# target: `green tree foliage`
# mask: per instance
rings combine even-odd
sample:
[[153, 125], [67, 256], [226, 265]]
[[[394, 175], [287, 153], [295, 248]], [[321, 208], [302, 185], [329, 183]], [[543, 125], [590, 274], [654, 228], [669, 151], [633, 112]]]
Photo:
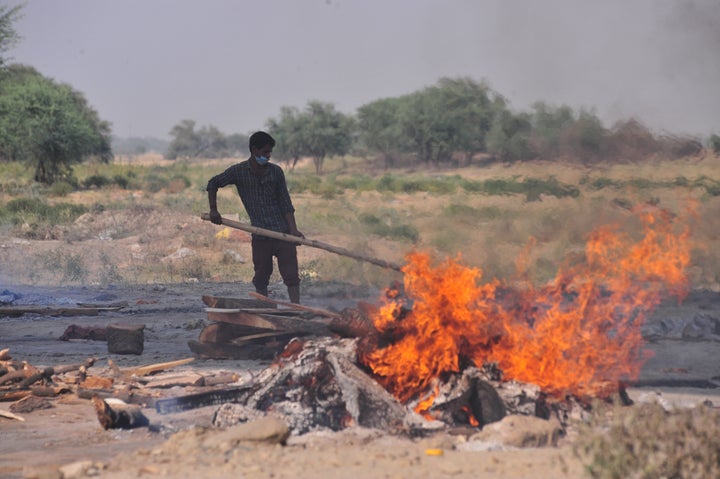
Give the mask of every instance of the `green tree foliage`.
[[230, 157], [241, 157], [249, 155], [249, 136], [241, 133], [234, 133], [226, 136], [226, 141], [228, 152]]
[[13, 23], [21, 17], [21, 13], [22, 5], [11, 7], [4, 5], [0, 5], [0, 68], [4, 66], [7, 62], [8, 58], [5, 57], [5, 53], [12, 49], [20, 40], [20, 37], [14, 28]]
[[226, 136], [216, 127], [211, 125], [203, 127], [196, 131], [196, 121], [186, 119], [174, 126], [170, 132], [172, 139], [165, 154], [165, 158], [173, 160], [179, 158], [222, 158], [237, 155], [247, 150], [247, 137], [243, 135], [236, 135]]
[[559, 156], [560, 152], [560, 139], [561, 133], [565, 127], [574, 123], [575, 117], [572, 109], [567, 106], [553, 107], [543, 102], [537, 102], [532, 106], [533, 110], [531, 119], [533, 128], [532, 143], [532, 149], [540, 156], [546, 158], [553, 158]]
[[716, 134], [713, 134], [709, 139], [708, 144], [709, 148], [716, 154], [720, 154], [720, 135]]
[[267, 122], [269, 132], [276, 138], [277, 144], [273, 152], [274, 156], [294, 165], [301, 156], [308, 156], [312, 157], [317, 175], [321, 175], [325, 158], [334, 155], [345, 155], [349, 150], [353, 141], [354, 121], [352, 117], [337, 111], [332, 103], [326, 103], [318, 101], [310, 101], [303, 111], [290, 107], [282, 107], [280, 119], [272, 119]]
[[531, 149], [538, 157], [547, 158], [569, 157], [587, 163], [600, 156], [606, 148], [607, 144], [606, 139], [608, 133], [597, 116], [593, 113], [582, 109], [576, 112], [568, 106], [552, 107], [542, 102], [538, 102], [533, 105], [533, 112], [531, 116], [532, 128]]
[[35, 169], [34, 180], [42, 183], [51, 184], [57, 180], [72, 177], [72, 165], [92, 156], [106, 162], [112, 159], [110, 127], [108, 123], [100, 120], [96, 112], [87, 103], [83, 95], [66, 84], [60, 84], [43, 76], [30, 67], [15, 65], [4, 70], [0, 82], [0, 159], [24, 161]]
[[329, 156], [346, 154], [349, 150], [352, 142], [354, 123], [352, 118], [336, 110], [333, 104], [316, 101], [310, 101], [301, 116], [303, 127], [302, 140], [307, 154], [313, 158], [316, 174], [321, 175], [325, 158]]
[[503, 161], [509, 162], [522, 161], [533, 158], [534, 154], [530, 147], [530, 138], [532, 131], [532, 127], [529, 114], [520, 114], [516, 115], [506, 110], [499, 113], [495, 118], [486, 139], [487, 147], [487, 151]]
[[505, 100], [486, 85], [467, 78], [443, 78], [437, 84], [402, 97], [380, 100], [361, 107], [358, 112], [360, 138], [368, 149], [391, 157], [403, 151], [413, 153], [422, 161], [438, 164], [450, 162], [454, 153], [461, 153], [467, 162], [477, 153], [485, 150], [486, 135], [491, 128], [495, 116], [506, 110]]
[[304, 136], [306, 132], [304, 128], [304, 123], [307, 119], [302, 117], [300, 111], [294, 107], [282, 106], [279, 119], [270, 119], [267, 123], [268, 132], [276, 139], [277, 143], [273, 151], [273, 157], [283, 161], [291, 172], [307, 149], [306, 141]]
[[409, 150], [409, 145], [402, 133], [399, 117], [399, 113], [403, 100], [398, 98], [389, 98], [375, 101], [359, 108], [357, 112], [357, 118], [359, 134], [358, 139], [363, 149], [381, 155], [385, 163], [386, 168], [393, 167], [398, 156]]

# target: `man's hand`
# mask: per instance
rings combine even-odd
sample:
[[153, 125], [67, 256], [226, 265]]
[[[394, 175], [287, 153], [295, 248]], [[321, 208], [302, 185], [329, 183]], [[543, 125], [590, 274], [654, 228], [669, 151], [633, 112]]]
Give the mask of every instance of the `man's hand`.
[[215, 224], [220, 225], [222, 224], [222, 217], [218, 210], [211, 210], [209, 214], [210, 221]]
[[295, 236], [302, 238], [305, 238], [304, 234], [298, 230], [296, 229], [292, 230], [292, 228], [289, 233], [290, 235]]

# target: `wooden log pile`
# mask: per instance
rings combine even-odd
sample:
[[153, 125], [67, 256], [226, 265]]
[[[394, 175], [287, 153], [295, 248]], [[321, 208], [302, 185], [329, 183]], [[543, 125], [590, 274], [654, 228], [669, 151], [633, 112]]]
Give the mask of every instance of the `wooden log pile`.
[[237, 383], [241, 377], [239, 373], [228, 371], [198, 373], [194, 371], [170, 371], [195, 361], [192, 357], [174, 361], [121, 369], [109, 359], [107, 367], [98, 368], [96, 358], [89, 358], [81, 363], [40, 368], [12, 358], [8, 349], [2, 349], [0, 353], [0, 402], [9, 402], [9, 411], [0, 410], [1, 416], [17, 420], [25, 420], [20, 414], [27, 414], [37, 409], [52, 407], [55, 400], [70, 395], [91, 401], [103, 428], [134, 428], [148, 425], [147, 419], [142, 412], [142, 408], [155, 406], [156, 402], [170, 398], [174, 394], [200, 393], [227, 388], [229, 384]]
[[[188, 345], [191, 351], [200, 357], [215, 359], [273, 359], [295, 337], [330, 335], [326, 322], [318, 318], [337, 315], [333, 313], [293, 304], [274, 301], [258, 295], [259, 299], [250, 299], [219, 297], [206, 295], [201, 298], [206, 306], [207, 317], [210, 322], [201, 332], [197, 341], [189, 341]], [[293, 309], [278, 309], [279, 303]]]

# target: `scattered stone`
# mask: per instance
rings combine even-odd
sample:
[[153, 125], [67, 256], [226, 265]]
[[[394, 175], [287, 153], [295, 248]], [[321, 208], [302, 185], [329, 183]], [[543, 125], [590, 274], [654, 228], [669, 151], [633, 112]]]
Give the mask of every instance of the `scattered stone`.
[[239, 424], [218, 433], [210, 435], [203, 442], [203, 446], [207, 448], [227, 450], [234, 447], [243, 442], [248, 442], [272, 444], [285, 444], [290, 434], [290, 429], [286, 422], [278, 418], [269, 416], [245, 423]]

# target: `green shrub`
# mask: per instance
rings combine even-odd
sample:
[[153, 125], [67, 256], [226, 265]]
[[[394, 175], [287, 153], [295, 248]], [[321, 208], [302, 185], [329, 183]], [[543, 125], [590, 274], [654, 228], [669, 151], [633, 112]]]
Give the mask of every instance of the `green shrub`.
[[720, 477], [720, 412], [704, 406], [667, 412], [660, 404], [645, 404], [614, 410], [609, 425], [605, 424], [604, 414], [599, 414], [581, 433], [575, 447], [576, 454], [588, 461], [587, 470], [594, 479], [618, 479], [622, 478], [643, 479], [670, 478], [686, 479], [695, 478], [699, 479]]
[[75, 189], [74, 186], [70, 183], [64, 180], [60, 180], [53, 183], [50, 188], [50, 194], [53, 196], [63, 197], [76, 190]]
[[28, 223], [36, 221], [52, 224], [59, 224], [72, 222], [81, 215], [87, 212], [87, 207], [68, 203], [59, 203], [54, 205], [50, 205], [41, 199], [35, 198], [22, 197], [13, 199], [8, 202], [5, 207], [12, 217], [15, 224]]
[[712, 134], [710, 138], [708, 144], [709, 148], [716, 154], [720, 154], [720, 135], [716, 134]]
[[414, 243], [419, 239], [419, 233], [416, 228], [410, 225], [399, 223], [390, 214], [385, 214], [383, 218], [371, 213], [361, 213], [358, 218], [361, 223], [373, 234], [383, 237], [397, 239], [404, 239], [409, 240]]
[[88, 189], [94, 187], [98, 188], [102, 188], [112, 183], [110, 179], [103, 175], [92, 175], [88, 177], [83, 181], [83, 186]]
[[129, 178], [126, 177], [121, 175], [114, 175], [113, 178], [113, 182], [121, 188], [124, 189], [128, 189], [130, 182]]
[[82, 254], [65, 253], [61, 249], [57, 249], [38, 255], [35, 259], [35, 263], [39, 265], [43, 270], [50, 271], [55, 275], [61, 277], [62, 282], [84, 282], [88, 275], [88, 268], [87, 270]]
[[169, 185], [169, 181], [167, 177], [158, 175], [159, 174], [151, 173], [145, 177], [143, 189], [148, 192], [152, 193], [156, 193], [167, 187]]

